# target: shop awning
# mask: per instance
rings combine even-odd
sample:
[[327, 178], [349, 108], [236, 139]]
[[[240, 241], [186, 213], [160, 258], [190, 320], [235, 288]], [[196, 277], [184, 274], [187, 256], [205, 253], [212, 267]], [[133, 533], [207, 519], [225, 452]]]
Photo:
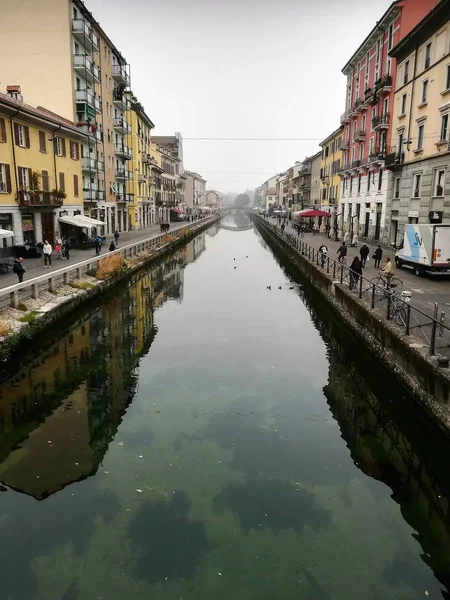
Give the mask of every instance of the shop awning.
[[7, 238], [12, 237], [14, 236], [14, 232], [9, 230], [7, 230], [0, 228], [0, 238], [4, 239]]
[[178, 214], [184, 214], [182, 210], [178, 208], [171, 208], [170, 210]]
[[94, 219], [80, 215], [76, 215], [74, 216], [64, 216], [59, 218], [59, 221], [65, 224], [75, 226], [75, 227], [86, 228], [96, 227], [105, 225], [104, 222]]
[[86, 222], [90, 226], [95, 227], [104, 226], [105, 224], [104, 222], [97, 219], [83, 215], [77, 215], [76, 218], [78, 218]]

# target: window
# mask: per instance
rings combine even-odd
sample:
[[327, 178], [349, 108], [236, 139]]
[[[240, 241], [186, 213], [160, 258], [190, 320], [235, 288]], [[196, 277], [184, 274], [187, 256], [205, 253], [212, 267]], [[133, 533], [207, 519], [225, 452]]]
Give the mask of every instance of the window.
[[61, 191], [65, 191], [65, 178], [64, 173], [60, 172], [59, 175], [59, 190]]
[[30, 146], [29, 127], [20, 124], [14, 123], [15, 144], [20, 147], [29, 148]]
[[0, 164], [0, 193], [10, 193], [12, 190], [11, 185], [11, 181], [10, 168], [9, 164]]
[[447, 66], [446, 84], [446, 89], [449, 90], [450, 88], [450, 65]]
[[424, 131], [424, 124], [420, 124], [418, 127], [417, 149], [417, 150], [421, 150], [423, 149]]
[[404, 132], [403, 130], [399, 133], [398, 142], [398, 153], [404, 152], [403, 151]]
[[71, 159], [75, 160], [79, 160], [79, 147], [78, 143], [71, 141], [70, 142], [70, 155]]
[[361, 127], [362, 131], [365, 131], [366, 127], [366, 116], [364, 113], [362, 117]]
[[433, 196], [438, 197], [443, 197], [444, 195], [445, 173], [445, 169], [439, 169], [435, 171], [435, 175], [434, 188]]
[[415, 198], [420, 198], [421, 188], [421, 174], [417, 173], [413, 175], [413, 182], [412, 197]]
[[371, 173], [372, 172], [368, 171], [367, 178], [367, 192], [370, 192], [371, 180]]
[[406, 113], [406, 109], [407, 95], [406, 93], [402, 95], [401, 111], [401, 115], [405, 115]]
[[45, 153], [46, 153], [46, 133], [42, 131], [39, 131], [39, 151]]
[[441, 125], [440, 141], [447, 141], [448, 137], [449, 116], [450, 115], [446, 114], [442, 116]]
[[408, 82], [409, 78], [409, 60], [405, 62], [404, 67], [404, 74], [403, 83], [405, 84]]
[[58, 136], [58, 137], [55, 138], [55, 154], [62, 157], [66, 156], [66, 151], [65, 142], [64, 138]]
[[78, 175], [74, 173], [73, 178], [74, 192], [74, 196], [78, 196], [79, 194], [79, 188]]
[[383, 174], [383, 170], [381, 167], [379, 171], [378, 184], [378, 191], [381, 191], [382, 186]]
[[377, 41], [376, 46], [376, 62], [378, 66], [380, 55], [380, 46], [381, 48], [380, 37]]
[[394, 26], [392, 23], [389, 27], [388, 38], [388, 50], [391, 50], [393, 46], [393, 40]]
[[42, 172], [42, 188], [44, 192], [48, 192], [50, 191], [50, 187], [49, 176], [48, 171], [44, 170]]
[[361, 190], [361, 182], [362, 176], [360, 172], [358, 175], [358, 186], [357, 193], [360, 194]]
[[400, 187], [401, 179], [400, 177], [396, 177], [394, 183], [394, 198], [396, 199], [400, 198]]
[[18, 172], [19, 188], [23, 190], [28, 189], [29, 189], [30, 185], [30, 183], [32, 180], [32, 170], [28, 168], [18, 166]]
[[424, 69], [428, 69], [430, 65], [431, 55], [431, 43], [428, 43], [425, 48], [425, 54]]
[[422, 103], [426, 103], [427, 101], [428, 84], [428, 80], [424, 80], [426, 81], [423, 81], [422, 90]]
[[349, 191], [351, 195], [352, 192], [353, 184], [353, 176], [350, 176], [350, 187]]
[[4, 143], [7, 141], [6, 132], [6, 124], [5, 119], [0, 117], [0, 143]]

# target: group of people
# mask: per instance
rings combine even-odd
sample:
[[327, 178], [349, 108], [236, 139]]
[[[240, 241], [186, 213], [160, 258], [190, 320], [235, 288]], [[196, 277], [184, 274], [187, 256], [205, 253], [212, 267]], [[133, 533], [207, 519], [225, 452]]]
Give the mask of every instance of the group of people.
[[[350, 273], [350, 288], [356, 287], [362, 274], [362, 270], [366, 265], [370, 253], [370, 249], [364, 242], [359, 251], [360, 257], [355, 256], [349, 267]], [[385, 278], [388, 287], [393, 274], [391, 258], [385, 257], [385, 265], [381, 271]], [[337, 249], [338, 262], [342, 264], [346, 263], [348, 247], [346, 243], [342, 242], [341, 246]], [[375, 268], [380, 268], [383, 252], [381, 245], [378, 245], [372, 256]], [[322, 269], [324, 267], [326, 259], [328, 255], [328, 247], [323, 242], [319, 249]]]

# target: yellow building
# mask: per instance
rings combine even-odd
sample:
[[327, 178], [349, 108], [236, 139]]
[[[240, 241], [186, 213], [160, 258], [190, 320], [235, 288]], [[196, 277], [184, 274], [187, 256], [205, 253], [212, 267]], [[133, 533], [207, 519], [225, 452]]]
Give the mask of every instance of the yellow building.
[[19, 86], [9, 86], [7, 94], [0, 93], [0, 228], [14, 231], [14, 237], [3, 241], [9, 245], [1, 250], [4, 255], [12, 254], [12, 245], [32, 244], [41, 242], [46, 239], [52, 243], [61, 235], [65, 234], [64, 225], [59, 222], [59, 218], [83, 213], [83, 190], [81, 145], [85, 142], [86, 135], [67, 120], [42, 108], [36, 108], [24, 103]]
[[342, 161], [342, 152], [341, 148], [342, 144], [343, 127], [342, 126], [320, 143], [322, 150], [320, 169], [319, 196], [319, 200], [321, 207], [338, 206], [340, 198], [340, 190], [341, 180], [339, 175]]
[[404, 226], [409, 223], [450, 222], [450, 181], [448, 172], [450, 160], [450, 0], [443, 0], [400, 42], [391, 50], [390, 55], [397, 59], [396, 85], [393, 112], [393, 124], [390, 143], [392, 152], [387, 155], [385, 165], [392, 173], [388, 194], [388, 205], [390, 209], [390, 226], [389, 243], [399, 243], [403, 236]]
[[125, 113], [126, 119], [131, 125], [131, 129], [126, 138], [126, 143], [132, 150], [132, 159], [129, 163], [130, 179], [128, 183], [128, 191], [131, 197], [128, 205], [130, 229], [140, 229], [148, 227], [156, 222], [154, 202], [152, 198], [151, 147], [151, 134], [154, 124], [145, 112], [144, 107], [130, 91], [127, 95], [130, 101], [130, 110]]

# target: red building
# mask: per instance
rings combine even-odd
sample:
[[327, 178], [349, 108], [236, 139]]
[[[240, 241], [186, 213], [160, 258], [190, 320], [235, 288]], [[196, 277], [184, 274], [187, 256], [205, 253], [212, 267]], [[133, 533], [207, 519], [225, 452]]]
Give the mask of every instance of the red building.
[[390, 110], [393, 110], [396, 68], [395, 59], [388, 57], [389, 51], [416, 26], [425, 15], [438, 4], [439, 0], [398, 0], [393, 2], [341, 71], [347, 78], [346, 111], [341, 117], [341, 123], [344, 127], [343, 144], [343, 159], [341, 197], [341, 228], [349, 238], [363, 238], [387, 242], [388, 224], [386, 217], [386, 204], [389, 174], [384, 168], [384, 157], [388, 152], [392, 135]]

